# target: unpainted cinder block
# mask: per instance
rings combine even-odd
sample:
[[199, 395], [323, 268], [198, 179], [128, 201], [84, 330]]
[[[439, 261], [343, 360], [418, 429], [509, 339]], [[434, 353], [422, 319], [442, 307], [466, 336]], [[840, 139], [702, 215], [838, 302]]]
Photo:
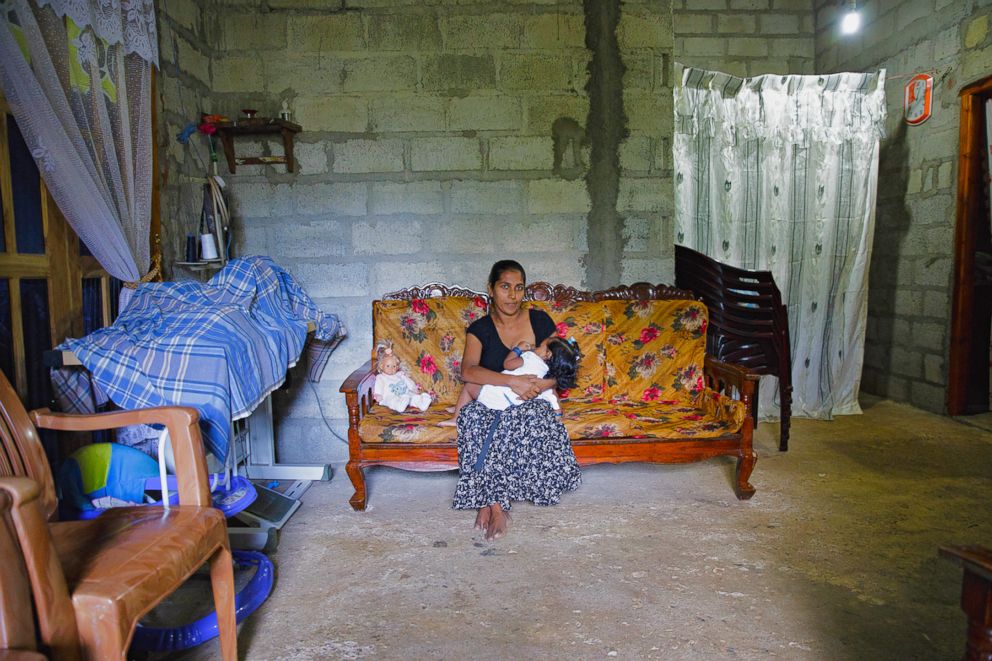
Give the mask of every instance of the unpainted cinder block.
[[589, 98], [583, 93], [572, 93], [542, 95], [526, 99], [527, 109], [526, 132], [530, 134], [542, 134], [550, 136], [553, 122], [560, 117], [570, 117], [574, 119], [581, 125], [585, 126], [589, 108]]
[[503, 181], [489, 182], [460, 180], [452, 182], [449, 191], [451, 213], [502, 215], [516, 214], [522, 211], [522, 183], [517, 181]]
[[558, 179], [541, 179], [527, 182], [527, 212], [532, 214], [569, 213], [587, 213], [591, 208], [591, 202], [585, 181], [581, 180], [569, 181]]
[[312, 15], [293, 15], [288, 18], [288, 26], [289, 42], [296, 52], [317, 52], [352, 51], [365, 49], [366, 45], [361, 16], [356, 13], [331, 13]]
[[632, 132], [654, 135], [671, 134], [673, 123], [673, 100], [671, 94], [651, 93], [646, 93], [634, 90], [624, 92], [624, 109], [628, 119], [628, 129]]
[[192, 32], [198, 32], [200, 27], [200, 21], [202, 13], [199, 5], [193, 0], [170, 0], [169, 4], [162, 7], [162, 11], [169, 16], [180, 26]]
[[519, 129], [522, 123], [521, 101], [517, 98], [504, 96], [467, 96], [469, 97], [452, 99], [450, 103], [448, 122], [448, 128], [452, 130], [512, 130]]
[[719, 14], [717, 17], [717, 28], [719, 33], [739, 33], [752, 34], [756, 32], [757, 26], [757, 21], [755, 16], [750, 14]]
[[[279, 257], [291, 260], [327, 257], [343, 257], [351, 254], [352, 219], [342, 220], [338, 219], [287, 217], [281, 218], [278, 226], [266, 228], [269, 245], [277, 250]], [[291, 227], [292, 231], [287, 231], [287, 227]], [[308, 220], [312, 222], [302, 222]]]
[[705, 13], [695, 14], [684, 12], [673, 13], [673, 27], [674, 33], [679, 35], [696, 34], [711, 34], [714, 30], [713, 22], [715, 16], [711, 13]]
[[671, 193], [662, 188], [655, 177], [636, 178], [625, 176], [620, 178], [620, 188], [617, 203], [617, 209], [624, 211], [670, 211], [673, 203]]
[[553, 146], [551, 137], [502, 137], [489, 139], [489, 169], [494, 170], [551, 170], [553, 163]]
[[417, 84], [417, 72], [415, 59], [404, 55], [345, 59], [341, 76], [341, 88], [348, 92], [413, 90]]
[[440, 131], [444, 130], [446, 107], [446, 100], [440, 97], [415, 94], [392, 94], [371, 99], [371, 113], [373, 130], [379, 132], [399, 132]]
[[282, 57], [267, 58], [260, 63], [264, 68], [266, 80], [269, 88], [273, 90], [293, 89], [305, 94], [315, 96], [339, 93], [344, 89], [343, 82], [345, 75], [345, 63], [341, 58], [334, 56], [319, 56], [308, 54], [290, 53]]
[[500, 58], [499, 80], [501, 89], [510, 90], [536, 90], [549, 91], [566, 90], [571, 87], [572, 69], [572, 62], [570, 58], [562, 56], [552, 56], [546, 52], [538, 54], [503, 54]]
[[[296, 142], [294, 149], [294, 159], [298, 166], [297, 172], [304, 174], [322, 174], [329, 171], [329, 163], [327, 146], [325, 142], [310, 143], [306, 142]], [[282, 153], [283, 146], [280, 140], [273, 153]]]
[[334, 171], [341, 173], [403, 172], [403, 144], [402, 140], [388, 139], [370, 140], [352, 140], [334, 145]]
[[441, 214], [444, 210], [442, 184], [437, 181], [418, 181], [414, 182], [376, 182], [372, 184], [371, 211], [374, 215], [394, 214]]
[[441, 19], [440, 24], [446, 50], [467, 50], [516, 48], [520, 47], [523, 31], [524, 18], [516, 14], [490, 12], [485, 14], [450, 16]]
[[570, 48], [585, 49], [585, 33], [584, 16], [580, 13], [567, 13], [561, 11], [553, 13], [547, 13], [529, 17], [523, 24], [522, 48], [536, 50]]
[[260, 51], [282, 49], [287, 47], [286, 22], [286, 15], [273, 13], [260, 13], [256, 11], [224, 12], [220, 19], [221, 35], [220, 51]]
[[651, 138], [645, 135], [631, 135], [621, 144], [619, 152], [620, 166], [623, 171], [638, 172], [646, 172], [650, 170], [652, 162], [651, 145]]
[[673, 44], [673, 37], [671, 15], [667, 13], [635, 13], [631, 11], [625, 11], [621, 13], [620, 22], [617, 32], [617, 37], [621, 49], [636, 48], [670, 48]]
[[411, 169], [415, 171], [459, 171], [482, 170], [482, 158], [479, 140], [475, 138], [447, 137], [416, 138], [410, 141], [411, 151]]
[[178, 56], [177, 66], [191, 76], [203, 83], [208, 85], [211, 79], [210, 74], [210, 61], [208, 57], [200, 51], [192, 44], [180, 35], [176, 35], [175, 38], [177, 46]]
[[425, 58], [423, 62], [423, 88], [429, 90], [447, 90], [451, 89], [470, 90], [490, 89], [495, 87], [496, 77], [495, 64], [490, 54], [470, 54], [448, 53]]
[[423, 52], [440, 50], [442, 42], [437, 15], [433, 13], [416, 13], [404, 12], [391, 14], [368, 14], [369, 48], [378, 51], [414, 51]]
[[642, 258], [638, 257], [624, 257], [621, 263], [621, 279], [623, 283], [645, 282], [658, 283], [674, 283], [674, 259], [667, 259], [659, 257]]
[[263, 71], [258, 62], [257, 57], [237, 56], [222, 56], [214, 58], [212, 69], [212, 90], [217, 93], [234, 92], [239, 92], [255, 94], [264, 87], [263, 76]]
[[304, 262], [286, 267], [312, 298], [325, 297], [343, 297], [359, 295], [363, 293], [369, 292], [369, 264], [362, 262], [343, 263], [332, 261], [323, 261], [315, 263]]
[[395, 216], [388, 219], [372, 219], [355, 223], [352, 240], [355, 255], [396, 255], [418, 253], [422, 248], [423, 224], [420, 219], [402, 216]]
[[800, 15], [796, 14], [763, 14], [758, 17], [760, 28], [760, 32], [764, 34], [773, 34], [796, 35], [801, 32], [800, 21]]
[[[751, 38], [737, 37], [727, 39], [727, 53], [732, 56], [763, 57], [769, 55], [768, 40], [761, 38]], [[774, 43], [775, 39], [770, 41]]]
[[365, 131], [368, 121], [367, 100], [363, 97], [334, 95], [336, 96], [297, 97], [294, 102], [295, 121], [303, 126], [306, 131], [329, 131], [359, 133]]
[[333, 183], [297, 184], [294, 188], [294, 192], [297, 212], [301, 214], [320, 215], [334, 215], [357, 216], [365, 215], [367, 211], [367, 184], [363, 182], [353, 183]]

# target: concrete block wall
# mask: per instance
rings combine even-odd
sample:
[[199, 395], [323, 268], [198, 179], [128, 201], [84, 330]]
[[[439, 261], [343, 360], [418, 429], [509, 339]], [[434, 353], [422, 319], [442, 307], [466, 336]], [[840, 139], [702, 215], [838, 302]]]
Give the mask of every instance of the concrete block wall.
[[[863, 3], [861, 33], [852, 37], [840, 36], [837, 27], [839, 4], [816, 0], [816, 58], [818, 72], [887, 69], [887, 135], [881, 142], [875, 240], [869, 279], [869, 318], [862, 385], [863, 390], [936, 412], [944, 412], [949, 342], [960, 108], [958, 93], [962, 87], [992, 73], [992, 38], [989, 3], [970, 0], [911, 0]], [[929, 71], [935, 80], [932, 118], [917, 127], [904, 124], [902, 107], [904, 87], [911, 75]]]
[[675, 53], [671, 9], [667, 3], [654, 0], [623, 1], [617, 35], [621, 59], [626, 69], [622, 81], [622, 99], [628, 133], [619, 148], [619, 187], [616, 208], [622, 220], [619, 227], [623, 256], [618, 280], [625, 283], [641, 281], [674, 283], [674, 216], [671, 147], [673, 124], [671, 71]]
[[770, 73], [814, 74], [814, 19], [812, 0], [676, 0], [673, 4], [673, 25], [677, 60], [684, 65], [718, 70], [744, 77]]
[[[219, 0], [206, 7], [199, 26], [209, 44], [210, 93], [199, 109], [235, 116], [246, 106], [274, 116], [285, 99], [304, 130], [297, 138], [298, 173], [287, 174], [283, 167], [241, 167], [229, 180], [237, 254], [267, 253], [293, 273], [323, 308], [341, 314], [352, 336], [333, 356], [322, 384], [295, 387], [276, 395], [285, 459], [341, 455], [343, 448], [320, 430], [318, 442], [311, 438], [322, 414], [338, 424], [347, 416], [337, 387], [349, 371], [367, 359], [371, 337], [370, 301], [384, 292], [435, 280], [482, 289], [491, 261], [509, 255], [526, 264], [530, 277], [586, 287], [591, 196], [584, 178], [590, 164], [589, 141], [582, 134], [589, 110], [585, 16], [579, 0], [544, 3], [486, 3], [348, 2], [330, 9], [312, 2]], [[661, 67], [671, 63], [670, 13], [666, 3], [644, 3], [625, 27], [623, 49], [642, 58], [630, 82], [642, 107], [633, 139], [614, 157], [625, 166], [623, 209], [635, 218], [617, 232], [630, 237], [631, 253], [618, 249], [608, 258], [631, 265], [638, 279], [671, 280], [671, 264], [663, 261], [662, 225], [670, 226], [670, 194], [656, 181], [671, 110], [651, 118], [646, 111], [655, 96], [670, 109], [670, 90], [663, 89]], [[564, 176], [554, 172], [553, 122], [568, 117], [580, 130], [566, 154]], [[238, 155], [281, 153], [277, 140], [238, 141]], [[181, 244], [178, 226], [173, 243]]]
[[[220, 171], [229, 183], [236, 254], [268, 253], [296, 276], [322, 308], [341, 315], [351, 336], [333, 355], [322, 382], [311, 388], [300, 380], [275, 396], [282, 458], [289, 461], [342, 460], [347, 449], [323, 427], [323, 416], [340, 435], [347, 419], [339, 382], [368, 357], [371, 337], [370, 301], [385, 292], [435, 280], [482, 289], [492, 261], [511, 256], [526, 264], [529, 277], [589, 288], [639, 280], [673, 282], [673, 240], [671, 151], [673, 61], [750, 75], [775, 71], [807, 73], [812, 65], [812, 12], [805, 2], [779, 0], [707, 0], [713, 7], [680, 1], [636, 0], [591, 3], [572, 0], [486, 2], [482, 0], [346, 0], [332, 5], [305, 0], [170, 1], [160, 24], [164, 52], [179, 42], [178, 58], [163, 70], [163, 84], [178, 91], [163, 97], [160, 133], [166, 142], [201, 111], [237, 116], [247, 106], [274, 117], [285, 100], [304, 131], [296, 137], [297, 172], [289, 174], [283, 166], [243, 166], [232, 176], [221, 159]], [[167, 146], [170, 182], [163, 188], [164, 253], [169, 264], [198, 218], [199, 192], [188, 185], [203, 174], [204, 139], [196, 135], [190, 147]], [[237, 155], [281, 154], [281, 143], [274, 139], [237, 141]], [[756, 29], [774, 48], [751, 48]], [[555, 133], [567, 147], [555, 168]], [[714, 51], [700, 51], [703, 38], [716, 39]]]
[[159, 164], [161, 179], [161, 203], [160, 210], [162, 222], [161, 243], [166, 277], [191, 277], [189, 273], [174, 273], [172, 266], [175, 261], [182, 260], [186, 233], [197, 231], [202, 197], [201, 186], [210, 161], [208, 145], [203, 135], [195, 134], [186, 146], [174, 139], [190, 121], [198, 121], [202, 111], [212, 106], [211, 68], [212, 50], [207, 41], [203, 5], [195, 0], [171, 0], [161, 6], [158, 17], [160, 69], [157, 75]]

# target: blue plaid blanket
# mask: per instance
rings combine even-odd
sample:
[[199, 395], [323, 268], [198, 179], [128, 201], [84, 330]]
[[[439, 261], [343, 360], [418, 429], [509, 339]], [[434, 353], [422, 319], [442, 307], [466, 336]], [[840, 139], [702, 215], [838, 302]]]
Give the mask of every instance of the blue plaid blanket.
[[65, 410], [90, 411], [107, 395], [119, 407], [128, 409], [181, 404], [198, 409], [205, 446], [221, 461], [227, 460], [232, 420], [247, 416], [272, 390], [282, 385], [287, 369], [298, 361], [308, 334], [308, 321], [315, 324], [315, 338], [332, 348], [346, 333], [337, 316], [321, 312], [292, 276], [267, 257], [254, 256], [231, 260], [207, 283], [189, 282], [143, 283], [113, 325], [79, 339], [69, 339], [56, 349], [72, 351], [91, 375], [94, 384], [101, 392], [95, 393], [84, 370], [68, 368], [51, 370], [55, 395]]

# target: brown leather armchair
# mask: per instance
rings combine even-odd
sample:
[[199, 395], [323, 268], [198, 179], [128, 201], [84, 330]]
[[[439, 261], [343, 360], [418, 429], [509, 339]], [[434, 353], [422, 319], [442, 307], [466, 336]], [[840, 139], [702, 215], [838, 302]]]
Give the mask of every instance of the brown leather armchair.
[[[197, 412], [191, 408], [167, 407], [89, 415], [56, 414], [44, 409], [27, 414], [6, 378], [0, 373], [0, 496], [11, 500], [10, 516], [30, 583], [42, 651], [57, 659], [124, 659], [138, 620], [181, 584], [205, 562], [209, 563], [223, 659], [237, 659], [233, 566], [224, 515], [212, 507]], [[115, 508], [90, 521], [56, 522], [57, 503], [52, 475], [35, 427], [71, 431], [90, 431], [143, 423], [167, 426], [175, 455], [180, 504], [169, 509], [151, 506]], [[24, 603], [22, 612], [30, 612], [31, 603]]]

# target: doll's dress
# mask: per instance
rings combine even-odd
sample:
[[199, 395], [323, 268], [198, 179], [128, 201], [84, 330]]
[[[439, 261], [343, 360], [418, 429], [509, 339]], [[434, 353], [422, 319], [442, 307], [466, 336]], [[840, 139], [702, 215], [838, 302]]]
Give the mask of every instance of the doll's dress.
[[432, 401], [429, 393], [420, 392], [415, 382], [402, 372], [398, 372], [392, 375], [380, 373], [376, 375], [373, 390], [373, 396], [376, 402], [398, 412], [404, 412], [409, 406], [413, 406], [421, 411], [425, 411]]
[[[480, 390], [477, 400], [488, 408], [495, 410], [504, 410], [511, 406], [519, 405], [524, 401], [509, 386], [500, 386], [485, 384]], [[503, 370], [503, 374], [514, 375], [532, 375], [538, 378], [543, 378], [548, 372], [548, 365], [534, 351], [527, 351], [520, 354], [524, 364], [512, 370]], [[554, 410], [559, 410], [559, 404], [553, 389], [549, 388], [541, 392], [536, 399], [542, 399], [549, 402]]]

